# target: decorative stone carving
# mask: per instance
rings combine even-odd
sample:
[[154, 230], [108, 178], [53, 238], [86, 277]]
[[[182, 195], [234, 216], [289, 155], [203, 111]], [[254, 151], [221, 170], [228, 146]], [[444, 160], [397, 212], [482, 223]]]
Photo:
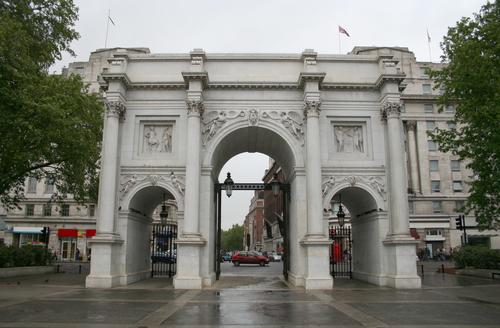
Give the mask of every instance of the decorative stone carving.
[[108, 115], [109, 116], [117, 116], [121, 117], [125, 114], [126, 108], [124, 104], [120, 101], [106, 101], [105, 103]]
[[203, 145], [206, 145], [216, 134], [220, 129], [227, 121], [227, 120], [231, 120], [235, 119], [239, 117], [245, 117], [245, 111], [228, 111], [230, 112], [222, 111], [210, 111], [212, 112], [207, 112], [202, 123], [203, 124], [202, 129], [202, 139]]
[[204, 111], [204, 105], [202, 100], [186, 100], [187, 107], [189, 115], [190, 114], [197, 114], [202, 115]]
[[296, 112], [291, 111], [285, 112], [272, 111], [270, 112], [266, 112], [262, 113], [262, 118], [267, 118], [278, 121], [298, 140], [303, 141], [304, 132], [303, 127], [303, 120], [301, 116]]
[[399, 118], [401, 113], [401, 103], [391, 102], [385, 102], [382, 107], [382, 115], [385, 119], [390, 118]]
[[258, 124], [259, 120], [259, 116], [258, 112], [254, 109], [250, 109], [248, 117], [249, 125], [254, 126], [256, 126]]
[[202, 65], [203, 61], [203, 57], [201, 56], [192, 56], [191, 61], [191, 65]]
[[415, 131], [417, 124], [417, 122], [415, 121], [408, 121], [406, 122], [407, 130], [410, 130]]
[[185, 185], [185, 183], [181, 181], [181, 178], [176, 176], [173, 171], [172, 173], [171, 171], [170, 179], [173, 185], [178, 191], [181, 195], [184, 195]]
[[375, 191], [385, 200], [386, 194], [384, 178], [381, 176], [331, 176], [323, 181], [322, 186], [322, 193], [324, 198], [330, 192], [335, 185], [342, 183], [348, 183], [352, 187], [353, 187], [361, 183], [362, 184], [368, 185]]
[[143, 152], [152, 153], [159, 152], [170, 153], [172, 150], [172, 133], [173, 127], [169, 125], [170, 126], [165, 126], [146, 125], [144, 128], [144, 141]]
[[320, 111], [321, 101], [317, 100], [306, 100], [304, 103], [303, 108], [305, 118], [306, 117], [309, 115], [319, 116]]
[[165, 183], [171, 185], [174, 189], [178, 191], [180, 195], [184, 196], [185, 185], [184, 181], [182, 177], [178, 176], [173, 172], [171, 172], [169, 179], [162, 175], [143, 175], [139, 176], [135, 174], [123, 176], [120, 185], [120, 200], [122, 200], [127, 193], [137, 184], [146, 181], [153, 186], [157, 186], [159, 182], [163, 181]]
[[340, 153], [364, 153], [363, 126], [344, 126], [334, 125], [334, 131], [336, 147], [336, 151]]

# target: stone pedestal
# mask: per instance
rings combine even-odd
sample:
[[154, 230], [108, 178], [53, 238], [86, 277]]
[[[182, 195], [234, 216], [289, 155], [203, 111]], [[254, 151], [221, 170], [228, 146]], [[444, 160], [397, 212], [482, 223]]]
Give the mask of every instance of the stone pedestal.
[[418, 243], [413, 238], [409, 237], [406, 238], [400, 237], [398, 238], [391, 238], [387, 239], [383, 242], [386, 248], [387, 263], [386, 274], [386, 285], [394, 288], [403, 289], [421, 288], [421, 278], [416, 274], [415, 253], [415, 245]]
[[333, 279], [330, 274], [329, 257], [329, 246], [332, 242], [325, 237], [320, 237], [306, 236], [305, 240], [301, 241], [301, 245], [306, 248], [306, 276], [304, 280], [304, 286], [306, 290], [323, 289], [333, 289]]
[[86, 277], [86, 288], [110, 288], [121, 284], [120, 282], [121, 276], [118, 269], [121, 256], [121, 252], [123, 241], [117, 235], [109, 234], [101, 234], [101, 235], [93, 237], [89, 242], [92, 248], [92, 259], [90, 275]]
[[184, 236], [177, 240], [178, 249], [177, 252], [177, 273], [173, 280], [174, 288], [177, 289], [202, 289], [203, 283], [200, 273], [200, 269], [201, 247], [205, 246], [205, 241], [199, 236]]

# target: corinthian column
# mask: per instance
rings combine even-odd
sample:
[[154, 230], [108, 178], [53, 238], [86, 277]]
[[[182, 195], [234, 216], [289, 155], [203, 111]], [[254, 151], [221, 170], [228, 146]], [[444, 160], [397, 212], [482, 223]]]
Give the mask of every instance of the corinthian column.
[[416, 121], [407, 121], [408, 144], [409, 158], [410, 172], [411, 184], [411, 188], [413, 193], [420, 193], [419, 183], [418, 166], [418, 159], [416, 143], [416, 137], [415, 133], [416, 125]]
[[320, 144], [320, 133], [319, 118], [321, 101], [317, 100], [310, 100], [306, 99], [304, 103], [304, 115], [306, 118], [306, 172], [307, 182], [306, 186], [307, 198], [307, 235], [312, 235], [323, 236], [323, 224], [321, 182], [321, 167]]
[[106, 102], [107, 109], [104, 130], [104, 135], [102, 155], [102, 166], [100, 178], [100, 186], [98, 204], [99, 208], [96, 226], [98, 234], [114, 234], [114, 220], [116, 205], [116, 199], [115, 194], [117, 182], [117, 176], [116, 172], [118, 165], [118, 148], [119, 126], [119, 119], [125, 114], [125, 107], [123, 103], [119, 101], [110, 101]]
[[382, 107], [382, 114], [387, 121], [387, 131], [390, 172], [389, 175], [390, 179], [390, 200], [391, 222], [391, 235], [397, 238], [398, 236], [403, 237], [409, 236], [409, 220], [406, 183], [404, 150], [403, 137], [402, 133], [403, 129], [401, 117], [401, 104], [396, 102], [385, 102]]
[[189, 237], [200, 236], [199, 229], [199, 213], [200, 191], [200, 184], [201, 166], [200, 158], [201, 136], [201, 117], [204, 107], [200, 96], [198, 99], [189, 99], [186, 101], [188, 113], [187, 118], [187, 139], [186, 174], [185, 197], [184, 237]]

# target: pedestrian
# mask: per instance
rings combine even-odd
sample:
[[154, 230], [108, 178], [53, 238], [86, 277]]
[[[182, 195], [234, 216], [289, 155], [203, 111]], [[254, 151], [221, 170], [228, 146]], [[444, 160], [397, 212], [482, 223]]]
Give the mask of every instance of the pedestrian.
[[75, 260], [78, 261], [80, 260], [80, 251], [77, 247], [76, 249], [75, 256]]

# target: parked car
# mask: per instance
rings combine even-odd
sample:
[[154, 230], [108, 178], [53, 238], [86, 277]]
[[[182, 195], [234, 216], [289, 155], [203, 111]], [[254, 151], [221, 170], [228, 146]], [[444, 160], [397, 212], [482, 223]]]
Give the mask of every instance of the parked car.
[[250, 252], [244, 251], [239, 251], [241, 252], [237, 252], [232, 256], [231, 260], [234, 265], [234, 266], [238, 266], [241, 264], [259, 264], [260, 266], [264, 266], [268, 264], [269, 264], [269, 260], [266, 256], [261, 255], [257, 252], [249, 251]]
[[275, 262], [280, 262], [282, 259], [281, 255], [275, 252], [271, 252], [273, 253], [269, 253], [268, 257], [270, 261]]
[[223, 254], [222, 257], [222, 262], [227, 262], [225, 261], [231, 262], [232, 257], [232, 253], [231, 252], [227, 252]]
[[154, 264], [155, 263], [159, 263], [157, 262], [166, 263], [176, 263], [176, 250], [172, 251], [169, 250], [165, 251], [158, 251], [152, 254], [151, 258]]

